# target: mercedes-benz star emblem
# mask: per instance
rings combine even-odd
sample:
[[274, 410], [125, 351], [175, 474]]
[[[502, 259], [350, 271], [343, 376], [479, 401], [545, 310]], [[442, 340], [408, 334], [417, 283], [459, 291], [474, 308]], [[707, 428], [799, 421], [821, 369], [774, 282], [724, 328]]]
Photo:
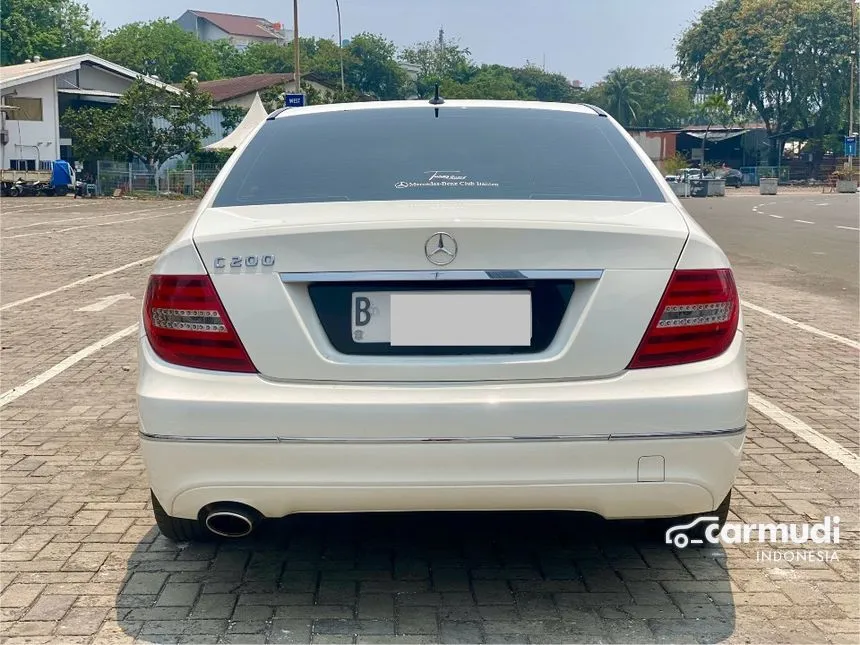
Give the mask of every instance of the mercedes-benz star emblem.
[[425, 254], [428, 260], [433, 264], [439, 266], [449, 265], [457, 257], [458, 247], [457, 242], [450, 234], [443, 232], [437, 232], [430, 237], [425, 244]]

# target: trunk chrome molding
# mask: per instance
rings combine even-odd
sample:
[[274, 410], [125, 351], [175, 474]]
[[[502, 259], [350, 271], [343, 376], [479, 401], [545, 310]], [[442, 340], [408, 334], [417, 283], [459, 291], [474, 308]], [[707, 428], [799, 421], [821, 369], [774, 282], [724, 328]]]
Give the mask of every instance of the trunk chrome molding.
[[324, 437], [202, 437], [178, 436], [155, 434], [139, 431], [140, 439], [152, 441], [183, 442], [234, 443], [273, 443], [296, 444], [393, 444], [448, 443], [464, 444], [498, 443], [556, 442], [651, 440], [730, 436], [740, 434], [746, 431], [747, 425], [741, 427], [723, 430], [690, 431], [684, 432], [601, 434], [593, 435], [556, 435], [534, 436], [430, 438], [409, 438], [405, 437], [377, 438], [346, 437], [342, 438]]
[[603, 269], [560, 270], [550, 269], [524, 270], [500, 270], [435, 270], [349, 271], [297, 272], [282, 272], [278, 274], [284, 283], [340, 282], [405, 281], [490, 280], [494, 281], [517, 280], [596, 280], [602, 278]]

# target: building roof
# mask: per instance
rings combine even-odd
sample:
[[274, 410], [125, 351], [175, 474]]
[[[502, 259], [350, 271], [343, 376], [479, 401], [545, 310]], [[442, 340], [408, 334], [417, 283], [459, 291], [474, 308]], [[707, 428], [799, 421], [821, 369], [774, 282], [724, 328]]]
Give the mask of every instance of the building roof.
[[194, 10], [190, 10], [191, 13], [210, 22], [223, 31], [230, 35], [256, 37], [269, 37], [274, 39], [276, 35], [272, 32], [272, 23], [264, 18]]
[[180, 89], [106, 60], [91, 54], [81, 55], [8, 66], [0, 66], [0, 88], [6, 89], [19, 85], [56, 76], [80, 69], [82, 65], [87, 65], [101, 68], [107, 71], [133, 80], [140, 76], [148, 83], [176, 94], [182, 93]]
[[[218, 103], [257, 92], [278, 85], [285, 85], [294, 81], [294, 73], [270, 73], [268, 74], [257, 74], [211, 81], [199, 82], [199, 89], [212, 95], [214, 102]], [[302, 79], [315, 82], [319, 82], [313, 74], [303, 74]]]

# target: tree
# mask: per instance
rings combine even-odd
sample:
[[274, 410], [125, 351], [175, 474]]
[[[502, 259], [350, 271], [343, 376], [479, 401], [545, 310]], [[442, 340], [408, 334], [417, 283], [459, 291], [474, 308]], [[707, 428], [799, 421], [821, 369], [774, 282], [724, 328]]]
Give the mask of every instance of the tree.
[[421, 42], [403, 50], [401, 54], [401, 60], [418, 67], [417, 84], [417, 89], [419, 97], [426, 97], [433, 91], [436, 83], [448, 82], [448, 87], [456, 87], [467, 84], [473, 77], [478, 69], [471, 60], [470, 50], [460, 46], [459, 41], [445, 41], [444, 31], [440, 29], [438, 40]]
[[785, 137], [797, 129], [813, 139], [821, 139], [825, 134], [838, 130], [844, 118], [850, 71], [849, 51], [857, 49], [857, 34], [851, 31], [850, 3], [845, 0], [719, 0], [716, 5], [702, 13], [699, 18], [683, 35], [677, 45], [679, 70], [701, 88], [711, 88], [726, 95], [736, 113], [753, 109], [763, 122], [768, 134], [777, 140], [770, 163], [775, 163]]
[[706, 129], [703, 135], [701, 149], [701, 162], [703, 167], [705, 164], [705, 155], [707, 140], [710, 130], [714, 125], [718, 124], [726, 128], [730, 126], [734, 120], [732, 109], [724, 96], [720, 94], [712, 94], [707, 97], [695, 110], [697, 120], [706, 123]]
[[637, 76], [635, 68], [615, 68], [591, 91], [596, 103], [605, 109], [623, 126], [630, 126], [637, 123], [637, 111], [640, 107], [640, 100], [643, 95], [644, 85], [642, 79]]
[[[253, 42], [239, 56], [238, 68], [242, 75], [270, 73], [290, 73], [294, 71], [294, 51], [292, 43], [286, 46], [271, 42]], [[307, 57], [300, 44], [301, 63], [303, 67], [307, 61]]]
[[363, 33], [354, 37], [345, 49], [355, 61], [346, 71], [347, 83], [360, 93], [371, 95], [382, 100], [400, 99], [405, 96], [408, 77], [395, 59], [396, 49], [394, 43], [378, 35]]
[[114, 107], [88, 107], [77, 109], [66, 109], [61, 118], [61, 127], [68, 130], [72, 139], [74, 157], [81, 161], [94, 161], [114, 157], [114, 150], [112, 134], [114, 124], [112, 115]]
[[70, 130], [75, 156], [91, 160], [93, 155], [109, 154], [118, 158], [137, 159], [155, 168], [174, 156], [199, 150], [201, 141], [212, 133], [203, 121], [211, 106], [211, 96], [200, 91], [195, 80], [187, 77], [182, 93], [177, 95], [138, 78], [123, 95], [116, 106], [107, 110], [92, 107], [66, 110], [61, 120], [63, 127]]
[[463, 83], [444, 79], [440, 85], [440, 92], [445, 98], [460, 99], [518, 100], [526, 100], [533, 99], [526, 88], [518, 84], [510, 68], [498, 65], [483, 65], [475, 71], [467, 82]]
[[0, 4], [0, 65], [17, 64], [36, 56], [51, 59], [91, 52], [101, 36], [102, 24], [92, 18], [88, 6], [71, 0], [3, 0]]
[[220, 124], [226, 134], [234, 130], [242, 121], [247, 113], [246, 109], [239, 106], [225, 105], [220, 107], [222, 119]]
[[623, 125], [628, 126], [634, 125], [649, 128], [661, 128], [678, 127], [689, 123], [693, 113], [691, 83], [677, 78], [669, 69], [653, 66], [645, 68], [629, 67], [614, 69], [600, 82], [590, 89], [587, 97], [589, 101], [605, 109]]
[[192, 71], [197, 72], [199, 80], [211, 80], [221, 77], [219, 62], [224, 59], [225, 53], [223, 46], [199, 40], [195, 35], [182, 29], [178, 24], [166, 18], [153, 21], [129, 23], [111, 32], [99, 43], [96, 52], [101, 57], [146, 75], [157, 75], [165, 82], [180, 82]]
[[527, 63], [524, 67], [511, 69], [513, 80], [528, 93], [529, 97], [539, 101], [562, 102], [577, 102], [583, 93], [581, 89], [575, 88], [564, 75], [556, 73], [549, 73], [534, 65]]
[[245, 75], [244, 66], [244, 52], [240, 51], [228, 39], [220, 39], [215, 41], [211, 41], [207, 43], [214, 61], [217, 72], [217, 78], [232, 78]]

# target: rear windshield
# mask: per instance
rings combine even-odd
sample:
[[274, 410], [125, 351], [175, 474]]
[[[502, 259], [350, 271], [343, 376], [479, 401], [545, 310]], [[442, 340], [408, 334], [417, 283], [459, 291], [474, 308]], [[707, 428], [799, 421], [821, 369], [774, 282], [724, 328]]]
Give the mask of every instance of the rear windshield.
[[484, 199], [525, 200], [607, 200], [661, 202], [666, 200], [652, 176], [628, 143], [607, 119], [593, 114], [541, 109], [442, 106], [436, 119], [432, 105], [426, 109], [382, 108], [299, 115], [267, 121], [244, 151], [214, 199], [214, 207], [334, 201], [445, 200]]

